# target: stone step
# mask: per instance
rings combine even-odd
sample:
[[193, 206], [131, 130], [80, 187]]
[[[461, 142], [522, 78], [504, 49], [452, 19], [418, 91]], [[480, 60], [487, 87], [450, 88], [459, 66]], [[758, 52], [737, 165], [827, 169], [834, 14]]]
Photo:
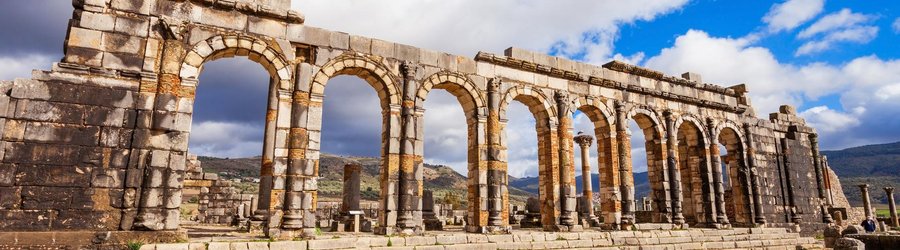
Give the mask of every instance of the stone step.
[[543, 232], [517, 232], [505, 235], [464, 234], [465, 233], [402, 237], [369, 236], [340, 238], [326, 238], [336, 236], [323, 236], [322, 238], [302, 241], [264, 242], [225, 242], [193, 243], [145, 245], [142, 250], [223, 250], [238, 249], [261, 250], [304, 249], [424, 249], [441, 250], [462, 249], [466, 250], [489, 249], [798, 249], [816, 249], [823, 244], [814, 238], [802, 237], [795, 233], [787, 233], [785, 229], [734, 230], [690, 229], [669, 231], [628, 231], [565, 233]]

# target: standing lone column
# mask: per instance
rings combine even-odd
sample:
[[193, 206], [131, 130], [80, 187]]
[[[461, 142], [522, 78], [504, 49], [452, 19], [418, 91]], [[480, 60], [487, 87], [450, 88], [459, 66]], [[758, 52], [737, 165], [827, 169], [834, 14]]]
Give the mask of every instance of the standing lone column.
[[631, 225], [635, 224], [634, 211], [635, 202], [632, 169], [630, 154], [630, 136], [627, 127], [627, 119], [625, 111], [625, 105], [621, 103], [617, 103], [615, 110], [617, 119], [616, 126], [616, 131], [618, 142], [619, 171], [620, 188], [622, 197], [621, 202], [622, 212], [621, 223], [624, 225]]
[[680, 171], [677, 165], [676, 156], [677, 139], [675, 134], [674, 121], [671, 111], [665, 111], [664, 114], [666, 125], [666, 130], [667, 164], [667, 168], [670, 182], [669, 183], [671, 200], [672, 214], [673, 218], [672, 222], [677, 225], [681, 225], [685, 224], [685, 219], [682, 213], [682, 205], [683, 195], [681, 191], [681, 176]]
[[816, 177], [817, 189], [820, 200], [820, 208], [823, 215], [823, 222], [828, 223], [833, 222], [833, 219], [829, 213], [827, 212], [826, 205], [827, 202], [826, 197], [824, 176], [823, 165], [821, 161], [821, 155], [819, 151], [818, 142], [818, 138], [817, 134], [809, 134], [810, 145], [811, 143], [811, 149]]
[[577, 136], [574, 137], [575, 142], [578, 143], [581, 149], [582, 173], [583, 188], [584, 210], [582, 216], [589, 222], [591, 226], [599, 226], [599, 221], [594, 213], [592, 184], [590, 160], [589, 153], [589, 149], [593, 141], [593, 137], [582, 132], [579, 132]]
[[896, 227], [900, 226], [900, 222], [898, 222], [898, 216], [896, 211], [896, 207], [894, 198], [893, 193], [894, 188], [892, 187], [884, 187], [888, 201], [890, 216], [890, 222], [892, 227]]
[[859, 186], [861, 193], [863, 199], [864, 211], [866, 217], [873, 216], [871, 203], [870, 202], [870, 197], [868, 191], [869, 184], [861, 184], [857, 186]]

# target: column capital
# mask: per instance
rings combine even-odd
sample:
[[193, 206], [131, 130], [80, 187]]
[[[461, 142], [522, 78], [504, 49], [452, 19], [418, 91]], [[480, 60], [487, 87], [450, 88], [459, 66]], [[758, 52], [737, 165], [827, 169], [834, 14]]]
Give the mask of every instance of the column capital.
[[888, 193], [891, 194], [889, 193], [893, 193], [894, 189], [893, 187], [884, 187], [883, 189]]
[[869, 189], [867, 188], [871, 185], [867, 184], [859, 184], [858, 187], [862, 189]]
[[593, 141], [593, 137], [589, 135], [584, 133], [583, 131], [579, 131], [575, 137], [574, 136], [574, 141], [584, 148], [590, 147]]

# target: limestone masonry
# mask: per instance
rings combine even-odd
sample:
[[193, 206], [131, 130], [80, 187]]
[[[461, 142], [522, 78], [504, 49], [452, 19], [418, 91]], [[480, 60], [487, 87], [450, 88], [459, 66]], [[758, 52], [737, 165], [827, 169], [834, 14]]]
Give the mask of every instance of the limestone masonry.
[[[364, 79], [378, 92], [383, 116], [380, 216], [372, 224], [375, 234], [403, 235], [424, 233], [423, 206], [424, 103], [431, 89], [445, 89], [457, 97], [465, 112], [468, 126], [468, 211], [465, 231], [476, 233], [510, 233], [507, 167], [506, 109], [513, 100], [526, 104], [536, 119], [540, 180], [539, 225], [546, 231], [580, 231], [587, 227], [626, 230], [648, 223], [665, 224], [670, 228], [782, 227], [800, 233], [822, 230], [831, 219], [832, 210], [850, 211], [838, 181], [819, 152], [816, 132], [789, 105], [765, 119], [756, 117], [744, 84], [724, 87], [703, 82], [700, 76], [689, 72], [677, 77], [616, 61], [597, 66], [509, 47], [503, 55], [479, 52], [473, 59], [304, 25], [304, 15], [290, 9], [290, 0], [76, 0], [64, 47], [65, 57], [49, 71], [34, 71], [32, 78], [0, 82], [0, 160], [0, 231], [148, 231], [163, 234], [179, 228], [179, 210], [186, 179], [204, 180], [185, 170], [195, 91], [203, 64], [225, 57], [246, 57], [262, 65], [271, 76], [258, 200], [236, 216], [248, 215], [269, 237], [287, 239], [315, 234], [316, 225], [317, 183], [325, 84], [333, 77], [350, 74]], [[600, 188], [584, 195], [600, 197], [599, 213], [594, 215], [591, 203], [576, 211], [575, 138], [582, 146], [597, 143], [597, 163], [584, 156], [582, 165], [600, 169]], [[651, 191], [647, 216], [637, 216], [636, 202], [630, 149], [633, 142], [646, 144]], [[575, 111], [588, 115], [596, 129], [576, 138], [572, 126]], [[632, 142], [627, 121], [636, 120], [647, 141]], [[226, 203], [234, 205], [249, 199], [236, 197]], [[221, 209], [212, 202], [207, 209]]]

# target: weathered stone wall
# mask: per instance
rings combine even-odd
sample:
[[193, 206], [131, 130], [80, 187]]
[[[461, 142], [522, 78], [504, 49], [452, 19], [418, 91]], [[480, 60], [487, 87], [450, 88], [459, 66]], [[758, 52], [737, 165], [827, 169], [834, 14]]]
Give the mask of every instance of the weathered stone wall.
[[[678, 77], [615, 61], [599, 67], [510, 47], [503, 55], [479, 52], [474, 59], [304, 25], [302, 15], [286, 8], [288, 0], [223, 1], [187, 0], [74, 0], [75, 9], [65, 46], [65, 57], [49, 71], [36, 71], [32, 78], [0, 83], [0, 114], [3, 134], [0, 168], [0, 221], [2, 230], [176, 230], [195, 92], [202, 64], [219, 58], [241, 56], [260, 63], [270, 74], [259, 200], [253, 219], [264, 222], [267, 235], [287, 238], [313, 231], [316, 225], [318, 160], [325, 85], [336, 75], [355, 75], [369, 83], [379, 95], [383, 117], [380, 215], [376, 231], [385, 234], [422, 232], [424, 104], [431, 89], [445, 89], [457, 97], [467, 116], [469, 173], [467, 232], [506, 232], [510, 229], [507, 169], [506, 107], [515, 100], [528, 106], [537, 123], [542, 227], [547, 230], [576, 231], [582, 228], [576, 224], [572, 118], [576, 109], [586, 113], [595, 126], [602, 185], [600, 192], [604, 227], [627, 228], [635, 223], [635, 203], [630, 144], [643, 143], [647, 146], [653, 203], [651, 221], [658, 223], [701, 223], [707, 226], [748, 225], [784, 221], [789, 211], [820, 212], [823, 162], [818, 156], [815, 133], [789, 106], [765, 119], [756, 118], [743, 84], [726, 88], [703, 82], [698, 74], [688, 73]], [[636, 120], [648, 141], [631, 142], [627, 120]], [[731, 188], [725, 188], [718, 165], [728, 161]], [[815, 192], [788, 193], [792, 186], [811, 187]], [[782, 151], [783, 140], [791, 140], [789, 150]], [[718, 152], [718, 143], [725, 144], [728, 152]]]

